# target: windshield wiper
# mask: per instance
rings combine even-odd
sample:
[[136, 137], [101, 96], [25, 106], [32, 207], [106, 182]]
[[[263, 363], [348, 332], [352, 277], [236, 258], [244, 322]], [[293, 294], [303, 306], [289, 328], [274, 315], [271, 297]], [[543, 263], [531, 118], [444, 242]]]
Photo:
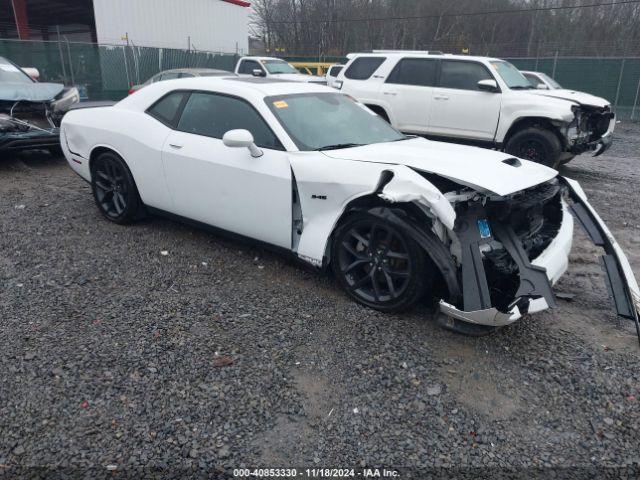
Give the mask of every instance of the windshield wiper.
[[525, 90], [534, 89], [534, 87], [532, 86], [512, 86], [514, 87], [509, 87], [513, 90]]
[[342, 144], [329, 145], [321, 147], [320, 147], [314, 150], [315, 151], [338, 150], [336, 149], [350, 148], [355, 147], [362, 146], [365, 144], [349, 143], [344, 143]]

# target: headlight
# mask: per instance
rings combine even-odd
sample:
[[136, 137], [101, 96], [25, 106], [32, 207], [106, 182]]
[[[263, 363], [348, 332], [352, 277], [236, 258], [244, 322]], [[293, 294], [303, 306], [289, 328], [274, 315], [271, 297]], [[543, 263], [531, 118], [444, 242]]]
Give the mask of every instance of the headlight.
[[74, 104], [79, 102], [80, 98], [79, 92], [77, 88], [73, 87], [63, 91], [59, 98], [55, 100], [50, 104], [54, 112], [66, 112]]

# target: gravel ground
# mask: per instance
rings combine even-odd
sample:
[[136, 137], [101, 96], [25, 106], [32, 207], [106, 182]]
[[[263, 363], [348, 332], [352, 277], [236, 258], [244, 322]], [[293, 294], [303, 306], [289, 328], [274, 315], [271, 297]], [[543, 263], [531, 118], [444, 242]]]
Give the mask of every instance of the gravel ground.
[[[640, 353], [632, 323], [616, 319], [609, 304], [596, 254], [581, 232], [577, 233], [570, 270], [556, 289], [576, 296], [554, 310], [526, 318], [492, 336], [476, 339], [442, 331], [430, 315], [418, 311], [402, 315], [383, 315], [348, 301], [329, 277], [318, 275], [269, 252], [155, 217], [128, 228], [109, 224], [98, 215], [88, 188], [61, 160], [37, 153], [0, 162], [0, 476], [44, 472], [74, 476], [153, 475], [181, 476], [197, 472], [226, 475], [235, 467], [406, 467], [404, 478], [423, 478], [424, 473], [409, 468], [452, 468], [490, 475], [500, 468], [532, 473], [538, 468], [577, 467], [569, 475], [594, 474], [594, 468], [638, 466], [640, 435]], [[620, 125], [614, 146], [603, 158], [577, 158], [563, 173], [580, 181], [627, 253], [635, 270], [640, 273], [639, 126]]]

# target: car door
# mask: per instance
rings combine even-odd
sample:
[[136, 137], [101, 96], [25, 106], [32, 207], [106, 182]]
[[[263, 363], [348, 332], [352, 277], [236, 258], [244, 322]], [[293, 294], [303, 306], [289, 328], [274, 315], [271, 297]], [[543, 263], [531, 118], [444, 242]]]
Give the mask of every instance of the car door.
[[381, 93], [385, 102], [390, 105], [394, 126], [404, 132], [417, 133], [425, 133], [428, 127], [431, 109], [433, 89], [435, 85], [438, 65], [437, 60], [425, 58], [402, 58], [392, 71], [381, 89]]
[[448, 60], [442, 59], [438, 87], [433, 90], [433, 99], [428, 133], [442, 136], [466, 138], [489, 141], [493, 141], [498, 124], [501, 106], [501, 93], [482, 91], [478, 88], [478, 81], [495, 78], [486, 66], [479, 62], [463, 60]]
[[[173, 213], [232, 232], [282, 247], [290, 249], [292, 236], [292, 187], [291, 170], [287, 154], [265, 120], [249, 103], [240, 98], [207, 92], [192, 92], [186, 102], [178, 123], [165, 142], [162, 155], [166, 179], [173, 201]], [[258, 158], [253, 158], [247, 148], [227, 148], [221, 140], [225, 132], [235, 129], [245, 129], [251, 132], [257, 145], [262, 149], [263, 155]]]

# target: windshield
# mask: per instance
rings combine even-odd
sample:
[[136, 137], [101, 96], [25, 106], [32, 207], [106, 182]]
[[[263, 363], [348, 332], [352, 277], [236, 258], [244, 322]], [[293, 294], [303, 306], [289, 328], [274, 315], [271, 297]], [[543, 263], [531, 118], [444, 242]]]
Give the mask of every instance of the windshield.
[[33, 83], [33, 80], [21, 70], [3, 58], [0, 57], [0, 82], [27, 83]]
[[306, 93], [265, 98], [266, 102], [284, 128], [301, 151], [326, 150], [402, 140], [406, 138], [384, 120], [350, 97], [339, 93]]
[[270, 74], [289, 74], [293, 73], [296, 74], [300, 72], [287, 62], [280, 60], [265, 60], [261, 62], [265, 67]]
[[490, 63], [510, 89], [532, 89], [533, 87], [529, 81], [522, 74], [517, 68], [510, 63], [505, 61], [492, 61]]
[[552, 89], [562, 89], [562, 87], [559, 83], [549, 76], [545, 74], [540, 72], [539, 74]]

